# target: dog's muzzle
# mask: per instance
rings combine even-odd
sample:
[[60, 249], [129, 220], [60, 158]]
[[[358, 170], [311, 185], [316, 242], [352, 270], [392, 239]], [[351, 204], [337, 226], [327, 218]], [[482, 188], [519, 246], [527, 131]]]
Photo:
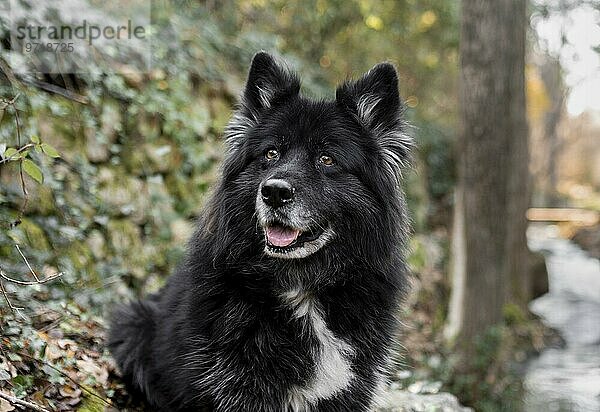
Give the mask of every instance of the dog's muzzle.
[[297, 199], [294, 187], [287, 181], [283, 179], [270, 178], [263, 182], [258, 191], [256, 202], [257, 217], [264, 233], [265, 245], [265, 252], [268, 256], [283, 258], [301, 258], [311, 255], [327, 244], [335, 234], [329, 225], [320, 223], [318, 219], [305, 217], [311, 215], [302, 209], [302, 199]]

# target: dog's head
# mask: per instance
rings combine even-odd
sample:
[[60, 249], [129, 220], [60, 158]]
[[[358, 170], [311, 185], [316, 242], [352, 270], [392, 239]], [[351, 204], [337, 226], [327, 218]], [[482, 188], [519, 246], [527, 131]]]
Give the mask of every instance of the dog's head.
[[264, 254], [277, 258], [304, 258], [326, 248], [335, 241], [345, 246], [346, 254], [360, 253], [361, 248], [375, 248], [387, 237], [394, 238], [396, 223], [391, 220], [401, 218], [402, 196], [399, 187], [400, 172], [408, 158], [411, 140], [405, 133], [396, 71], [391, 64], [383, 63], [376, 66], [358, 80], [346, 82], [337, 89], [335, 101], [314, 101], [300, 95], [300, 82], [297, 76], [278, 63], [268, 53], [260, 52], [253, 59], [240, 106], [227, 127], [228, 154], [224, 166], [224, 180], [230, 182], [230, 190], [237, 195], [233, 202], [247, 202], [253, 205], [239, 205], [253, 210], [253, 225], [258, 225], [258, 233], [264, 241]]

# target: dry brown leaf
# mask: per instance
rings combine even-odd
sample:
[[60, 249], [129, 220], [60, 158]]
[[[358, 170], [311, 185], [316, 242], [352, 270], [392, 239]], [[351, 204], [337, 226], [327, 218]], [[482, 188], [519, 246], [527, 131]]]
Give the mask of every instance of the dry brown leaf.
[[62, 358], [64, 356], [64, 352], [62, 351], [52, 343], [49, 343], [46, 348], [44, 355], [44, 356], [47, 360], [52, 361]]
[[76, 342], [70, 339], [60, 339], [56, 341], [56, 344], [63, 350], [67, 348], [67, 346], [74, 350], [77, 350], [77, 346]]
[[0, 357], [0, 370], [2, 370], [6, 372], [10, 375], [11, 379], [17, 376], [17, 372], [16, 368], [12, 365], [13, 364], [3, 357]]
[[78, 367], [80, 371], [88, 374], [93, 376], [98, 384], [103, 385], [107, 384], [108, 376], [108, 369], [98, 366], [94, 361], [90, 359], [85, 355], [83, 355], [82, 359], [76, 361]]
[[46, 342], [48, 342], [49, 341], [49, 337], [47, 333], [46, 332], [42, 332], [38, 331], [37, 333], [38, 337]]
[[[7, 412], [15, 410], [15, 407], [12, 405], [6, 400], [2, 398], [0, 398], [0, 412]], [[0, 391], [5, 394], [10, 396], [14, 396], [11, 391], [3, 390]]]
[[44, 395], [43, 391], [39, 390], [32, 395], [31, 398], [32, 401], [39, 405], [48, 406], [48, 404], [47, 400]]
[[63, 386], [59, 388], [59, 393], [64, 397], [75, 398], [79, 398], [81, 395], [82, 391], [78, 388], [73, 388], [72, 386], [68, 385], [63, 385]]
[[0, 398], [0, 412], [8, 412], [16, 410], [14, 409], [16, 408], [9, 403], [9, 402], [2, 398]]
[[47, 399], [48, 398], [52, 399], [56, 397], [58, 393], [58, 389], [54, 385], [50, 385], [46, 390], [44, 393], [44, 395]]

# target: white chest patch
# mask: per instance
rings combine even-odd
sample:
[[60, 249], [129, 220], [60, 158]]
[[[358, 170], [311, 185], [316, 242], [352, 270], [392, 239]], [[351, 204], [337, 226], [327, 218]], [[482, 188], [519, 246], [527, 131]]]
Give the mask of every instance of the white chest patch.
[[295, 289], [285, 293], [281, 297], [285, 304], [293, 308], [295, 317], [304, 320], [308, 326], [313, 328], [319, 342], [319, 347], [314, 355], [316, 362], [316, 368], [312, 378], [306, 386], [294, 388], [290, 394], [288, 410], [296, 412], [311, 410], [311, 405], [316, 403], [320, 400], [330, 398], [339, 392], [347, 388], [354, 377], [351, 367], [350, 359], [354, 352], [353, 348], [343, 340], [335, 336], [333, 332], [328, 328], [316, 299], [300, 289]]

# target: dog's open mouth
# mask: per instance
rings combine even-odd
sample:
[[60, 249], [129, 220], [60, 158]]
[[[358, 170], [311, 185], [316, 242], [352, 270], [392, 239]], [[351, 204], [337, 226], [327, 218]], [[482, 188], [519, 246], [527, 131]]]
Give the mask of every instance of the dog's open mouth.
[[303, 231], [279, 223], [275, 223], [265, 226], [265, 234], [267, 247], [274, 252], [286, 252], [303, 246], [305, 243], [313, 241], [317, 239], [325, 232], [320, 228]]

